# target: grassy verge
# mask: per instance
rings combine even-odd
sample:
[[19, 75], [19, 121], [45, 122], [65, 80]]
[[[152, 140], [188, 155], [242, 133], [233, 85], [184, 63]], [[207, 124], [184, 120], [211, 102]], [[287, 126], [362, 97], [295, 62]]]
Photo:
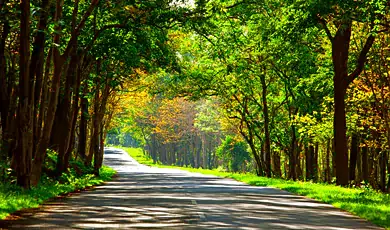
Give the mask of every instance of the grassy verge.
[[176, 168], [198, 173], [215, 175], [221, 177], [230, 178], [247, 183], [247, 184], [257, 186], [267, 186], [277, 188], [291, 192], [295, 194], [301, 195], [326, 203], [330, 204], [336, 207], [349, 212], [380, 226], [390, 229], [390, 195], [374, 191], [370, 189], [358, 188], [345, 188], [334, 185], [305, 182], [301, 182], [279, 179], [260, 177], [253, 174], [232, 173], [213, 170], [188, 168], [186, 167], [168, 166], [157, 164], [153, 164], [152, 160], [145, 157], [141, 149], [118, 147], [123, 149], [136, 160], [140, 163], [152, 166], [167, 168]]
[[35, 187], [30, 190], [24, 190], [17, 186], [8, 184], [0, 184], [0, 219], [6, 218], [9, 214], [21, 209], [30, 208], [36, 208], [45, 201], [56, 196], [79, 190], [92, 186], [101, 184], [105, 181], [111, 180], [112, 177], [116, 172], [112, 169], [104, 165], [100, 170], [100, 176], [98, 177], [91, 174], [88, 174], [78, 177], [71, 175], [65, 177], [67, 183], [61, 183], [51, 180], [47, 180], [39, 185], [38, 187]]

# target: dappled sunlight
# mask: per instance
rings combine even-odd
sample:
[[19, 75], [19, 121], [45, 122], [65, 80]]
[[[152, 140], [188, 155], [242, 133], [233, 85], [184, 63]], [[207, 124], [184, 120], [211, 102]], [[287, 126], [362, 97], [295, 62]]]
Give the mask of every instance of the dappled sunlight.
[[339, 211], [330, 205], [324, 204], [279, 190], [265, 187], [254, 187], [229, 179], [224, 179], [170, 169], [160, 169], [141, 166], [124, 153], [118, 150], [106, 150], [105, 163], [118, 171], [118, 178], [91, 191], [83, 192], [68, 198], [47, 203], [32, 216], [23, 216], [16, 222], [8, 222], [7, 228], [25, 229], [52, 229], [56, 228], [65, 229], [117, 228], [132, 229], [324, 229], [328, 230], [339, 229], [378, 229], [367, 222], [359, 219], [347, 213]]

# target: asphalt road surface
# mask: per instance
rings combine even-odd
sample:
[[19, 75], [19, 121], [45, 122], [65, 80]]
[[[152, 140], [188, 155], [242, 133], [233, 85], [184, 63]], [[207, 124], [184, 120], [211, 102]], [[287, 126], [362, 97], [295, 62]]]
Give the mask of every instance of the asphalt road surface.
[[118, 177], [112, 181], [91, 191], [85, 191], [67, 198], [46, 203], [38, 210], [32, 213], [23, 214], [19, 220], [7, 221], [6, 228], [13, 229], [113, 229], [117, 228], [128, 229], [322, 229], [326, 230], [367, 229], [382, 229], [338, 209], [330, 205], [324, 204], [276, 189], [250, 186], [230, 179], [226, 179], [178, 170], [155, 168], [141, 165], [121, 150], [108, 147], [105, 151], [105, 163], [118, 171]]

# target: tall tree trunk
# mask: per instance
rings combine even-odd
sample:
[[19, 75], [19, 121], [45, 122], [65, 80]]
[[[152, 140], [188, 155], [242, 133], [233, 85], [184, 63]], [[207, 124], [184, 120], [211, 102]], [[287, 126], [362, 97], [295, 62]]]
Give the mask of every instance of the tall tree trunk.
[[[49, 102], [47, 106], [46, 118], [44, 122], [44, 127], [41, 134], [36, 150], [33, 165], [33, 176], [32, 180], [34, 185], [38, 184], [41, 174], [42, 170], [42, 166], [46, 155], [46, 151], [48, 147], [49, 143], [57, 106], [58, 100], [59, 91], [63, 67], [65, 63], [65, 57], [61, 56], [60, 51], [58, 47], [53, 47], [53, 52], [54, 72], [51, 84], [50, 94], [50, 98]], [[61, 27], [59, 22], [62, 17], [63, 8], [63, 0], [57, 0], [55, 19], [54, 19], [57, 23], [54, 29], [57, 31], [61, 31]], [[54, 35], [53, 42], [56, 44], [60, 44], [60, 32]]]
[[61, 130], [61, 132], [53, 132], [51, 136], [52, 143], [57, 146], [58, 152], [57, 168], [56, 169], [57, 175], [61, 175], [62, 173], [66, 171], [68, 163], [66, 160], [67, 159], [66, 154], [68, 151], [72, 128], [73, 112], [74, 107], [72, 105], [72, 89], [74, 85], [78, 67], [78, 57], [74, 51], [72, 56], [70, 62], [66, 76], [66, 78], [62, 100], [58, 103], [56, 113], [55, 119], [53, 127], [54, 130]]
[[295, 159], [296, 165], [296, 176], [298, 180], [303, 180], [303, 172], [302, 167], [304, 164], [304, 158], [303, 156], [301, 160], [300, 154], [301, 156], [301, 150], [302, 148], [298, 141], [297, 140], [296, 149]]
[[[45, 35], [47, 28], [48, 14], [49, 4], [49, 0], [42, 0], [41, 7], [40, 12], [39, 10], [40, 17], [38, 25], [38, 31], [33, 44], [33, 51], [31, 56], [31, 60], [29, 73], [30, 75], [30, 80], [35, 78], [34, 101], [33, 113], [34, 115], [34, 128], [33, 132], [35, 143], [40, 137], [40, 132], [41, 126], [39, 123], [39, 102], [41, 101], [41, 97], [43, 81], [43, 74], [44, 60], [45, 60], [44, 56], [45, 40], [46, 40]], [[36, 145], [34, 145], [34, 154], [36, 150]]]
[[267, 100], [267, 86], [265, 80], [265, 75], [261, 74], [260, 77], [262, 88], [262, 99], [263, 105], [264, 125], [265, 145], [265, 172], [267, 177], [271, 177], [271, 155], [270, 142], [269, 123], [269, 118]]
[[361, 149], [363, 149], [358, 147], [357, 162], [357, 168], [356, 166], [357, 170], [356, 175], [357, 175], [355, 179], [356, 182], [359, 183], [363, 180], [362, 171], [362, 164]]
[[311, 145], [307, 146], [305, 146], [306, 164], [306, 181], [312, 180], [313, 178], [313, 167], [312, 169], [313, 163], [313, 155], [312, 155], [314, 151], [314, 147]]
[[71, 125], [69, 141], [69, 145], [65, 154], [64, 159], [64, 168], [67, 169], [69, 165], [69, 161], [72, 153], [74, 149], [75, 141], [76, 130], [77, 116], [79, 112], [79, 91], [80, 89], [82, 72], [79, 66], [78, 67], [76, 73], [76, 81], [74, 85], [73, 101], [71, 119]]
[[273, 172], [275, 177], [280, 178], [282, 174], [281, 171], [281, 165], [280, 158], [280, 154], [276, 152], [273, 152], [272, 157], [273, 155]]
[[15, 153], [17, 164], [16, 168], [17, 180], [18, 185], [25, 188], [30, 188], [30, 180], [32, 163], [33, 147], [33, 124], [32, 103], [34, 100], [33, 95], [34, 97], [33, 91], [34, 79], [30, 79], [29, 73], [30, 53], [30, 0], [21, 0], [20, 3], [21, 16], [20, 35], [20, 52], [19, 65], [20, 69], [19, 76], [19, 92], [18, 121], [18, 145]]
[[264, 171], [263, 162], [260, 155], [257, 150], [254, 140], [253, 130], [250, 129], [249, 123], [247, 123], [248, 130], [248, 134], [247, 135], [243, 129], [243, 125], [240, 125], [240, 133], [244, 138], [249, 145], [250, 148], [256, 164], [256, 168], [255, 168], [257, 176], [261, 176], [265, 175], [263, 173]]
[[331, 139], [329, 139], [327, 140], [326, 153], [326, 163], [325, 178], [326, 176], [325, 181], [329, 183], [331, 182], [331, 175], [330, 162], [331, 158], [330, 154], [331, 150]]
[[358, 153], [359, 144], [358, 142], [358, 138], [357, 134], [353, 134], [352, 137], [350, 155], [349, 173], [349, 180], [351, 181], [355, 181], [356, 169]]
[[106, 109], [108, 98], [110, 94], [110, 86], [108, 78], [107, 77], [102, 94], [98, 101], [94, 101], [96, 102], [98, 106], [97, 113], [97, 117], [96, 124], [94, 124], [97, 129], [97, 133], [93, 134], [97, 136], [97, 146], [95, 143], [94, 148], [94, 171], [95, 175], [99, 176], [99, 171], [102, 166], [103, 162], [104, 148], [104, 135], [103, 129], [104, 131], [104, 126], [102, 125]]
[[369, 178], [369, 182], [371, 186], [375, 189], [379, 189], [378, 176], [379, 157], [380, 149], [374, 147], [369, 149], [370, 150], [369, 163], [369, 171], [370, 169]]
[[362, 147], [361, 158], [362, 158], [361, 163], [362, 161], [362, 179], [366, 182], [368, 182], [369, 178], [369, 168], [368, 161], [369, 163], [368, 152], [368, 148], [369, 147], [366, 146]]
[[336, 160], [336, 181], [338, 185], [347, 185], [349, 177], [348, 174], [348, 154], [347, 149], [346, 126], [346, 118], [344, 97], [345, 95], [345, 89], [343, 88], [339, 79], [337, 79], [341, 77], [336, 77], [334, 82], [335, 86], [334, 101], [335, 105], [334, 122], [334, 136]]
[[314, 182], [317, 182], [318, 180], [318, 168], [319, 170], [318, 163], [319, 148], [319, 144], [317, 143], [316, 143], [312, 150], [313, 152], [312, 156], [313, 156], [312, 166], [313, 178]]
[[387, 155], [385, 151], [382, 151], [380, 155], [380, 188], [382, 192], [386, 192], [386, 176], [387, 159]]
[[[47, 112], [47, 108], [50, 100], [49, 95], [50, 97], [49, 92], [50, 84], [43, 84], [42, 88], [42, 92], [40, 100], [38, 103], [40, 106], [39, 111], [36, 131], [35, 135], [40, 139], [42, 136], [43, 124], [46, 119]], [[48, 82], [49, 80], [50, 71], [53, 58], [53, 50], [51, 47], [46, 58], [44, 74], [42, 82]], [[37, 154], [37, 148], [34, 153]], [[34, 158], [36, 157], [35, 155]]]
[[[387, 154], [387, 160], [386, 164], [387, 162], [387, 166], [388, 172], [389, 172], [390, 172], [390, 160], [389, 162], [390, 157], [390, 153], [388, 151]], [[389, 192], [390, 190], [390, 173], [389, 173], [388, 174], [387, 188], [387, 192]]]
[[352, 21], [349, 19], [345, 19], [338, 24], [338, 29], [334, 37], [330, 37], [332, 44], [332, 57], [334, 69], [334, 80], [333, 78], [334, 86], [334, 132], [336, 159], [336, 182], [340, 185], [347, 185], [349, 180], [348, 159], [348, 154], [346, 132], [346, 126], [345, 97], [348, 86], [357, 78], [364, 68], [367, 59], [367, 55], [375, 40], [375, 36], [371, 34], [368, 37], [358, 57], [355, 70], [350, 74], [348, 74], [348, 69], [349, 49], [352, 31]]
[[195, 149], [196, 151], [196, 155], [197, 167], [195, 168], [200, 168], [202, 166], [201, 161], [201, 143], [202, 145], [200, 138], [197, 136], [195, 136], [195, 137], [197, 141], [196, 140], [196, 145]]
[[205, 133], [201, 133], [200, 135], [202, 136], [202, 149], [203, 163], [202, 161], [203, 165], [203, 168], [206, 169], [207, 169], [207, 162], [208, 164], [207, 155], [207, 150], [206, 135]]
[[295, 130], [295, 126], [293, 125], [291, 126], [292, 132], [292, 136], [291, 147], [289, 155], [289, 179], [293, 179], [294, 181], [297, 179], [296, 166], [296, 156], [297, 144], [297, 140]]
[[7, 80], [8, 75], [6, 69], [7, 64], [5, 56], [5, 51], [6, 41], [11, 29], [8, 21], [4, 19], [3, 24], [2, 32], [0, 40], [0, 90], [1, 88], [0, 97], [0, 122], [1, 126], [2, 134], [0, 141], [0, 160], [4, 162], [6, 161], [10, 147], [10, 143], [12, 139], [12, 133], [10, 129], [10, 120], [11, 120], [9, 112], [10, 110], [10, 93]]
[[332, 139], [332, 143], [331, 147], [332, 146], [331, 150], [332, 156], [332, 167], [331, 174], [332, 180], [335, 176], [336, 178], [336, 170], [337, 172], [336, 165], [336, 155], [335, 150], [334, 139]]
[[78, 154], [84, 161], [86, 164], [87, 153], [86, 155], [88, 131], [87, 129], [89, 118], [89, 105], [87, 97], [88, 89], [88, 82], [84, 80], [83, 89], [83, 94], [80, 100], [80, 107], [81, 111], [79, 129], [79, 139], [78, 150]]

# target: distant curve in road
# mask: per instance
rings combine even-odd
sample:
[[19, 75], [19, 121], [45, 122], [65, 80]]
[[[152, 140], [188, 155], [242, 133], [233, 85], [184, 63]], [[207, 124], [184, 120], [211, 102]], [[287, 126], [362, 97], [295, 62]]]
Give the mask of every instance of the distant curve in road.
[[327, 230], [382, 229], [366, 221], [339, 210], [330, 205], [318, 202], [280, 190], [266, 187], [256, 187], [232, 180], [174, 169], [165, 169], [149, 167], [139, 164], [122, 150], [113, 148], [105, 148], [104, 163], [118, 171], [118, 177], [112, 181], [91, 191], [85, 191], [68, 198], [46, 203], [37, 211], [32, 214], [23, 214], [19, 220], [6, 222], [6, 228], [11, 229], [113, 229], [117, 228], [128, 229], [322, 229]]

